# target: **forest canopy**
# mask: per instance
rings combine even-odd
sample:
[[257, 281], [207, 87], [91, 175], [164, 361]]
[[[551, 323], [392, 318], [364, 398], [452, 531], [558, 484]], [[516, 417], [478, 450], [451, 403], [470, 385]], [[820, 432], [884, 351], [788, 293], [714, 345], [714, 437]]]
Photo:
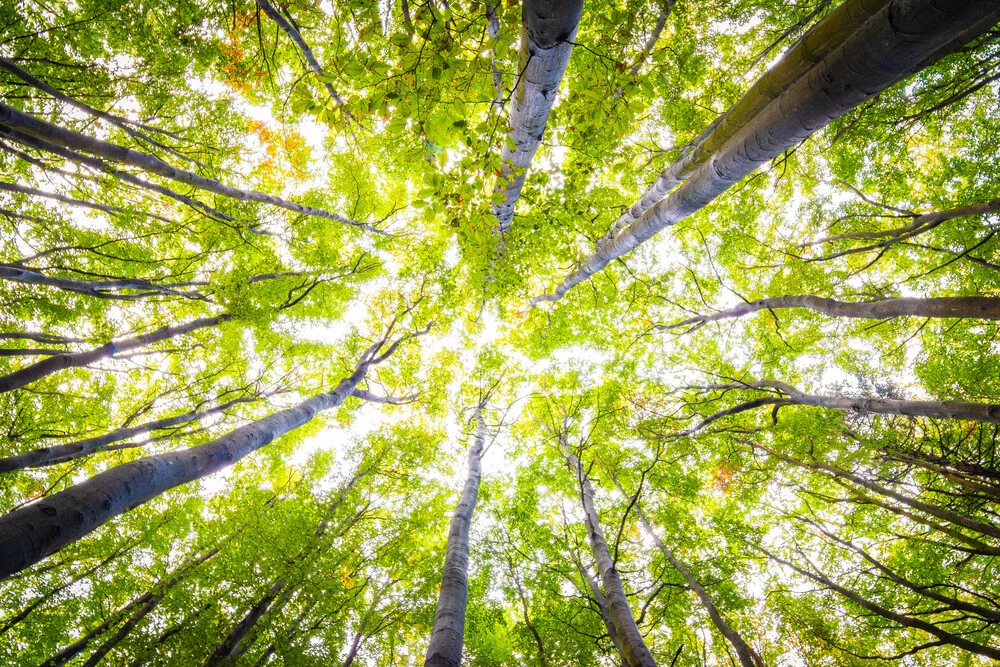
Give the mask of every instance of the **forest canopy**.
[[1000, 459], [1000, 4], [993, 0], [407, 0], [240, 1], [0, 0], [0, 664], [22, 666], [240, 665], [750, 667], [897, 665], [966, 667], [1000, 662]]

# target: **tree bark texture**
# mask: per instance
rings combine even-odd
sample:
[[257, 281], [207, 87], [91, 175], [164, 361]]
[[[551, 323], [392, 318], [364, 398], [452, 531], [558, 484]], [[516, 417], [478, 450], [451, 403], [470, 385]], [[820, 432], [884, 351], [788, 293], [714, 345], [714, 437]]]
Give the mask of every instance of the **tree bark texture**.
[[577, 456], [569, 454], [567, 458], [579, 484], [589, 540], [609, 609], [626, 667], [656, 667], [656, 663], [644, 642], [627, 601], [623, 587], [602, 531], [593, 498], [593, 488]]
[[211, 442], [189, 449], [146, 457], [111, 469], [62, 491], [0, 517], [0, 580], [28, 567], [96, 529], [106, 522], [131, 508], [142, 504], [168, 490], [222, 470], [280, 436], [310, 421], [317, 413], [340, 406], [364, 378], [371, 364], [384, 358], [386, 353], [374, 360], [367, 353], [351, 375], [341, 380], [334, 390], [314, 396], [293, 407], [282, 410], [260, 420], [241, 427]]
[[531, 299], [532, 306], [545, 301], [557, 301], [570, 289], [661, 231], [701, 209], [759, 166], [779, 156], [833, 121], [915, 71], [935, 54], [961, 34], [968, 34], [968, 27], [989, 20], [1000, 21], [1000, 4], [990, 0], [967, 1], [893, 0], [866, 21], [817, 65], [811, 68], [786, 90], [760, 110], [695, 169], [681, 186], [646, 209], [638, 218], [590, 255], [551, 292]]
[[698, 326], [710, 322], [740, 317], [763, 310], [806, 308], [833, 317], [884, 319], [901, 317], [1000, 319], [1000, 298], [979, 296], [922, 298], [905, 297], [865, 302], [847, 302], [811, 295], [787, 295], [779, 297], [764, 298], [714, 313], [692, 317], [669, 325], [660, 325], [657, 329], [666, 330], [687, 326]]
[[193, 172], [171, 166], [153, 155], [95, 138], [58, 126], [26, 113], [20, 111], [0, 102], [0, 125], [72, 150], [78, 150], [103, 159], [124, 164], [200, 189], [241, 201], [250, 201], [270, 205], [297, 213], [326, 219], [376, 232], [383, 233], [369, 225], [317, 208], [298, 204], [267, 194], [251, 190], [245, 190], [224, 184], [217, 180], [201, 176]]
[[110, 444], [165, 428], [199, 420], [205, 417], [222, 412], [238, 404], [256, 401], [259, 397], [245, 397], [229, 401], [205, 410], [196, 410], [130, 427], [120, 428], [101, 435], [69, 443], [36, 449], [29, 452], [8, 457], [0, 458], [0, 473], [42, 466], [47, 464], [79, 458], [98, 451]]
[[522, 7], [522, 27], [518, 70], [509, 117], [509, 140], [517, 146], [512, 150], [505, 143], [502, 153], [502, 171], [496, 191], [504, 193], [504, 202], [492, 205], [500, 234], [506, 234], [510, 227], [515, 207], [525, 180], [527, 171], [542, 140], [550, 111], [570, 57], [583, 5], [583, 0], [525, 0]]

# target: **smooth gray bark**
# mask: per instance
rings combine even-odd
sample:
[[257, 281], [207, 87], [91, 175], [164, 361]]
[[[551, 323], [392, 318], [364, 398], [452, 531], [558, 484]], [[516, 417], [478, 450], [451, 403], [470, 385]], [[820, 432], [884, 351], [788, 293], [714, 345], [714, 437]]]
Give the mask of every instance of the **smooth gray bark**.
[[469, 535], [481, 478], [481, 459], [485, 444], [486, 429], [481, 404], [476, 406], [475, 415], [477, 425], [473, 442], [468, 454], [468, 473], [460, 499], [450, 523], [446, 555], [439, 598], [425, 661], [425, 667], [459, 667], [461, 663], [464, 635], [464, 625], [468, 594]]
[[128, 165], [182, 183], [240, 201], [251, 201], [274, 206], [297, 213], [327, 219], [381, 234], [386, 233], [369, 225], [318, 208], [302, 205], [257, 191], [241, 189], [226, 185], [217, 180], [201, 176], [190, 171], [173, 167], [153, 155], [98, 139], [58, 126], [26, 113], [20, 111], [0, 102], [0, 125], [72, 150], [78, 150], [103, 159]]
[[623, 587], [602, 531], [593, 498], [593, 487], [579, 460], [575, 455], [567, 453], [567, 459], [578, 481], [586, 522], [588, 537], [610, 613], [626, 667], [656, 667], [656, 663], [642, 637], [627, 601]]
[[61, 370], [87, 366], [103, 359], [142, 348], [178, 336], [223, 323], [233, 318], [229, 313], [217, 316], [197, 319], [183, 324], [165, 326], [146, 334], [118, 340], [83, 352], [67, 352], [52, 356], [21, 369], [0, 377], [0, 393], [20, 388]]
[[857, 414], [877, 414], [945, 419], [955, 419], [994, 423], [1000, 423], [1000, 405], [957, 401], [922, 401], [859, 397], [827, 396], [804, 393], [786, 383], [777, 381], [750, 381], [744, 382], [689, 387], [693, 389], [728, 390], [733, 389], [775, 389], [785, 396], [757, 398], [719, 412], [712, 415], [685, 433], [691, 434], [724, 416], [734, 414], [765, 405], [783, 406], [788, 405], [805, 405]]
[[[177, 288], [189, 287], [191, 283], [158, 284], [142, 278], [126, 278], [99, 280], [85, 280], [50, 276], [37, 268], [0, 263], [0, 279], [24, 284], [49, 286], [68, 291], [103, 298], [130, 300], [156, 295], [173, 296], [203, 300], [205, 298], [197, 292], [185, 291]], [[128, 290], [138, 292], [137, 294], [116, 294], [120, 290]]]
[[168, 490], [201, 478], [225, 468], [284, 434], [308, 422], [318, 413], [339, 407], [365, 377], [370, 367], [390, 357], [404, 338], [388, 343], [385, 338], [366, 350], [350, 376], [343, 378], [332, 391], [316, 395], [293, 407], [282, 410], [231, 432], [208, 443], [185, 450], [146, 457], [111, 469], [44, 499], [35, 502], [0, 517], [0, 580], [28, 567], [96, 529], [125, 511], [142, 504]]
[[131, 212], [121, 207], [97, 203], [73, 198], [14, 183], [0, 182], [0, 191], [12, 192], [37, 197], [54, 200], [64, 204], [100, 211], [105, 213], [126, 214], [134, 213], [167, 222], [171, 221], [167, 218], [147, 212]]
[[[637, 499], [634, 507], [642, 525], [657, 547], [674, 569], [678, 571], [704, 607], [714, 625], [733, 647], [743, 667], [765, 667], [762, 659], [725, 620], [700, 582], [690, 569], [663, 543], [648, 520]], [[627, 495], [617, 479], [613, 480], [623, 495]]]
[[264, 595], [249, 609], [245, 615], [230, 631], [215, 650], [203, 664], [203, 667], [213, 667], [226, 664], [235, 664], [237, 658], [245, 652], [246, 648], [242, 644], [243, 640], [260, 619], [267, 613], [274, 601], [284, 588], [286, 584], [284, 579], [279, 577], [272, 584]]
[[42, 466], [52, 463], [75, 459], [100, 451], [107, 445], [157, 430], [198, 420], [208, 416], [222, 412], [237, 404], [259, 401], [261, 397], [245, 397], [231, 400], [206, 410], [192, 410], [185, 413], [129, 427], [122, 428], [97, 436], [69, 443], [36, 449], [22, 454], [0, 458], [0, 473]]
[[685, 180], [695, 168], [703, 163], [724, 143], [749, 122], [769, 103], [779, 96], [862, 26], [867, 19], [887, 5], [889, 0], [846, 0], [788, 49], [779, 62], [758, 79], [736, 103], [695, 140], [690, 150], [664, 170], [632, 206], [625, 211], [602, 240], [606, 242], [638, 218], [649, 208], [668, 194], [675, 187]]
[[590, 255], [551, 292], [534, 297], [529, 305], [559, 300], [570, 289], [651, 238], [657, 233], [701, 209], [759, 166], [779, 156], [828, 124], [910, 74], [970, 26], [989, 18], [1000, 21], [1000, 4], [992, 0], [965, 1], [892, 0], [779, 96], [762, 108], [695, 169], [681, 186], [644, 210], [639, 217]]
[[502, 151], [502, 171], [496, 191], [504, 193], [504, 202], [492, 205], [498, 224], [497, 231], [503, 236], [509, 230], [517, 202], [531, 162], [541, 143], [551, 108], [570, 57], [583, 5], [583, 0], [525, 0], [522, 6], [522, 25], [518, 72], [510, 110], [508, 140], [514, 142], [516, 148], [512, 151], [506, 143]]
[[847, 302], [811, 295], [787, 295], [756, 300], [714, 313], [696, 316], [667, 325], [656, 326], [660, 330], [669, 330], [686, 326], [699, 327], [710, 322], [741, 317], [758, 311], [796, 308], [806, 308], [833, 317], [880, 319], [904, 317], [1000, 319], [1000, 297], [953, 297], [919, 298], [906, 297], [865, 302]]

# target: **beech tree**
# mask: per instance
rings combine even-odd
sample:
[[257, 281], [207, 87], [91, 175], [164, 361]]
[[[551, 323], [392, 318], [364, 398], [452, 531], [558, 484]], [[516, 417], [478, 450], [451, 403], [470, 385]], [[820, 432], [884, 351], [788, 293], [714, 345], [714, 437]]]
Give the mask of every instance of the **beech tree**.
[[183, 2], [0, 2], [0, 663], [10, 665], [483, 665], [700, 667], [885, 664], [966, 667], [1000, 661], [999, 585], [1000, 267], [1000, 5], [993, 0], [479, 1]]

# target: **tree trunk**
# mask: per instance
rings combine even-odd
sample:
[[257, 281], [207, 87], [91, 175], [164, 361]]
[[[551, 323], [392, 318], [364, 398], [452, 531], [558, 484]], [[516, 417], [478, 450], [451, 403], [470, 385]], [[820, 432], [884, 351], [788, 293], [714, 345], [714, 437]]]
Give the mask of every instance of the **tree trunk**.
[[530, 300], [533, 306], [545, 301], [557, 301], [570, 289], [602, 269], [610, 262], [634, 249], [663, 229], [698, 211], [759, 166], [779, 156], [820, 129], [926, 64], [928, 57], [937, 54], [959, 34], [968, 34], [967, 28], [986, 19], [1000, 20], [1000, 5], [992, 0], [936, 2], [932, 0], [894, 0], [866, 21], [817, 65], [801, 76], [790, 87], [761, 109], [697, 167], [681, 187], [646, 208], [638, 218], [592, 254], [551, 293], [540, 295]]
[[946, 631], [934, 624], [915, 618], [897, 613], [882, 607], [835, 583], [824, 575], [806, 570], [786, 560], [780, 558], [764, 550], [769, 557], [810, 579], [825, 586], [846, 598], [851, 600], [869, 612], [905, 627], [921, 630], [937, 638], [943, 642], [955, 646], [964, 650], [996, 660], [1000, 660], [1000, 650], [974, 642], [963, 637]]
[[179, 325], [168, 325], [149, 333], [108, 343], [88, 351], [80, 352], [67, 352], [47, 358], [19, 370], [0, 377], [0, 393], [10, 391], [24, 386], [64, 369], [88, 366], [97, 361], [147, 346], [201, 329], [213, 326], [229, 320], [233, 317], [227, 313], [212, 317], [202, 318]]
[[856, 303], [847, 302], [811, 295], [788, 295], [757, 300], [714, 313], [692, 317], [669, 325], [657, 326], [661, 331], [687, 326], [697, 327], [709, 322], [740, 317], [763, 310], [802, 308], [813, 310], [832, 317], [879, 319], [902, 317], [1000, 319], [1000, 297], [975, 297], [898, 298]]
[[776, 389], [786, 395], [781, 397], [764, 397], [751, 400], [711, 415], [687, 432], [693, 433], [724, 416], [738, 413], [765, 405], [785, 406], [790, 405], [801, 405], [818, 407], [856, 414], [877, 414], [938, 419], [951, 419], [993, 423], [1000, 423], [1000, 405], [957, 401], [922, 401], [858, 397], [824, 396], [804, 393], [786, 383], [777, 381], [750, 381], [746, 382], [699, 386], [698, 389]]
[[656, 663], [645, 643], [634, 619], [600, 525], [593, 499], [593, 488], [579, 460], [575, 455], [567, 453], [567, 459], [578, 480], [587, 527], [588, 537], [614, 625], [626, 667], [656, 667]]
[[[642, 525], [657, 547], [675, 570], [679, 572], [696, 595], [712, 621], [721, 634], [728, 640], [733, 647], [743, 667], [765, 667], [762, 659], [725, 620], [700, 582], [686, 565], [676, 557], [672, 550], [664, 544], [652, 527], [637, 499], [634, 507]], [[621, 493], [627, 497], [623, 488], [612, 473], [612, 478]]]
[[625, 664], [625, 658], [618, 635], [615, 629], [614, 622], [611, 615], [607, 600], [596, 581], [582, 561], [578, 559], [577, 566], [581, 574], [588, 586], [595, 602], [609, 637], [619, 657], [621, 664]]
[[194, 410], [181, 414], [126, 428], [120, 428], [102, 435], [69, 443], [36, 449], [22, 454], [0, 458], [0, 473], [44, 466], [51, 463], [62, 462], [79, 458], [101, 451], [107, 445], [168, 427], [196, 421], [208, 416], [222, 412], [237, 404], [252, 402], [262, 399], [260, 397], [242, 397], [202, 411]]
[[275, 580], [262, 598], [248, 610], [246, 614], [232, 629], [221, 643], [203, 664], [203, 667], [212, 667], [225, 664], [235, 664], [237, 658], [243, 654], [247, 647], [242, 645], [242, 641], [247, 634], [268, 611], [276, 598], [286, 586], [285, 580], [280, 577]]
[[103, 159], [124, 164], [182, 183], [226, 197], [242, 201], [251, 201], [274, 206], [300, 214], [327, 219], [378, 233], [384, 233], [368, 225], [321, 209], [302, 205], [260, 192], [236, 188], [186, 170], [173, 167], [153, 155], [118, 145], [63, 128], [26, 113], [16, 110], [0, 101], [0, 124], [15, 130], [73, 150], [81, 151]]
[[467, 575], [469, 555], [469, 535], [481, 478], [481, 458], [485, 444], [486, 428], [482, 413], [483, 404], [478, 404], [475, 411], [477, 426], [472, 446], [468, 454], [468, 473], [461, 497], [451, 520], [441, 587], [432, 630], [425, 661], [425, 667], [460, 667], [464, 635], [464, 625], [468, 593]]
[[314, 396], [297, 405], [241, 427], [211, 442], [185, 450], [146, 457], [111, 469], [49, 497], [16, 510], [0, 518], [0, 580], [26, 568], [94, 530], [118, 515], [151, 499], [168, 490], [222, 470], [276, 438], [310, 421], [317, 413], [340, 406], [364, 378], [369, 368], [391, 356], [404, 338], [387, 345], [385, 338], [367, 350], [351, 375], [341, 380], [334, 390]]
[[509, 230], [517, 202], [531, 162], [542, 140], [551, 108], [570, 57], [583, 5], [583, 0], [525, 0], [522, 6], [522, 26], [518, 70], [509, 117], [509, 133], [507, 141], [516, 144], [514, 151], [505, 143], [502, 153], [502, 172], [496, 189], [504, 195], [503, 203], [493, 205], [493, 212], [497, 219], [499, 232], [502, 236]]

